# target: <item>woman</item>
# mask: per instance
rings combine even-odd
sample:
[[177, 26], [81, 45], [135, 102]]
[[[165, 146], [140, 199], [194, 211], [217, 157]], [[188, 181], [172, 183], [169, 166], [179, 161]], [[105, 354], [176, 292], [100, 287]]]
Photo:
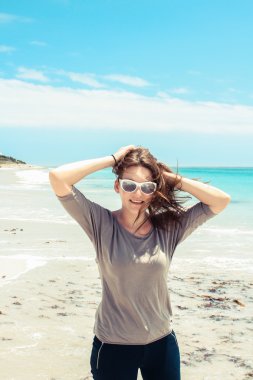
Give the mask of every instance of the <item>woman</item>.
[[[65, 209], [80, 225], [88, 235], [94, 246], [103, 289], [102, 300], [96, 312], [95, 318], [93, 346], [90, 359], [91, 371], [95, 380], [136, 380], [139, 367], [144, 380], [180, 380], [180, 352], [175, 332], [172, 328], [172, 313], [167, 284], [168, 270], [176, 247], [200, 225], [223, 210], [230, 201], [230, 196], [217, 188], [177, 175], [167, 166], [160, 162], [145, 148], [130, 145], [121, 148], [113, 155], [64, 165], [52, 170], [49, 175], [52, 188]], [[120, 209], [111, 211], [86, 198], [74, 185], [87, 175], [113, 165], [113, 171], [117, 176], [114, 185], [115, 192], [120, 195], [122, 204]], [[176, 193], [181, 190], [188, 193], [199, 199], [198, 203], [186, 209], [182, 207]]]

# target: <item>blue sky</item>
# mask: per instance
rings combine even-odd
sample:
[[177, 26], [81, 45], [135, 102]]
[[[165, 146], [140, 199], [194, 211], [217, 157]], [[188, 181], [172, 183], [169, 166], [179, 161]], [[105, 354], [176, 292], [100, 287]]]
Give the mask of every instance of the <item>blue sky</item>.
[[40, 2], [10, 0], [6, 2], [0, 0], [0, 152], [35, 163], [54, 164], [109, 154], [122, 145], [132, 144], [148, 146], [161, 159], [183, 165], [202, 165], [253, 166], [253, 156], [249, 152], [253, 131], [253, 52], [251, 48], [253, 32], [252, 16], [253, 4], [251, 0], [214, 0], [210, 1], [196, 0], [139, 1], [115, 0], [92, 1], [76, 0], [44, 0]]

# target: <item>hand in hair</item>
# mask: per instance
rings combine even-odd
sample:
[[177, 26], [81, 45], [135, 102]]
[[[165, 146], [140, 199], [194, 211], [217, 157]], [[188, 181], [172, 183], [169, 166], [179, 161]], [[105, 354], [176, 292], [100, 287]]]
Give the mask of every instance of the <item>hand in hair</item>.
[[174, 173], [172, 169], [168, 166], [165, 164], [161, 162], [157, 162], [158, 167], [160, 168], [160, 172], [164, 182], [171, 186], [172, 187], [178, 187], [177, 185], [181, 183], [182, 176], [177, 173], [179, 172]]
[[163, 171], [163, 172], [164, 177], [169, 181], [167, 182], [175, 187], [180, 188], [181, 188], [181, 184], [182, 176], [178, 174], [169, 172], [167, 171]]
[[117, 162], [119, 162], [127, 153], [133, 149], [137, 148], [133, 145], [129, 145], [127, 146], [122, 147], [115, 153], [114, 154], [115, 159], [116, 157]]

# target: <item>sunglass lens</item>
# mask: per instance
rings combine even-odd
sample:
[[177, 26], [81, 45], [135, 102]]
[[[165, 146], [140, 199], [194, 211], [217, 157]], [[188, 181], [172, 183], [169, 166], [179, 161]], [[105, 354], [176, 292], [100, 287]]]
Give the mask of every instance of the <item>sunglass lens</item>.
[[128, 181], [122, 181], [122, 186], [123, 190], [127, 192], [131, 192], [135, 191], [136, 187], [135, 183]]
[[153, 183], [146, 183], [142, 185], [141, 190], [142, 188], [143, 193], [147, 194], [151, 194], [155, 191], [156, 187], [157, 186]]

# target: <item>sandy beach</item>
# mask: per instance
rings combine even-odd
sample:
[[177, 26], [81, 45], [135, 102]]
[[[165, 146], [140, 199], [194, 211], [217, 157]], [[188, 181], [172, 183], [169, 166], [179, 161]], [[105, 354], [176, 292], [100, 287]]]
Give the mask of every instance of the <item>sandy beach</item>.
[[[15, 174], [12, 170], [2, 177], [2, 190], [0, 228], [0, 342], [1, 380], [86, 380], [91, 379], [89, 362], [92, 342], [95, 311], [101, 299], [101, 284], [94, 252], [79, 226], [70, 220], [52, 193], [47, 183], [43, 184], [44, 172], [37, 185], [31, 182], [25, 171], [13, 179]], [[173, 328], [176, 333], [180, 348], [182, 380], [245, 380], [253, 378], [252, 319], [253, 312], [252, 277], [252, 269], [246, 264], [251, 256], [251, 234], [243, 231], [247, 245], [241, 262], [232, 249], [236, 245], [236, 253], [240, 247], [233, 240], [234, 233], [224, 239], [223, 230], [211, 225], [208, 229], [195, 233], [195, 236], [178, 248], [173, 259], [168, 280], [173, 312]], [[218, 243], [219, 233], [225, 244]], [[216, 256], [211, 260], [212, 248]], [[206, 241], [211, 249], [207, 250]], [[138, 380], [143, 378], [139, 375]]]
[[[37, 379], [60, 380], [91, 380], [89, 362], [90, 351], [93, 336], [92, 332], [96, 308], [101, 298], [101, 285], [96, 263], [92, 261], [70, 261], [66, 262], [53, 260], [44, 266], [36, 268], [20, 276], [10, 284], [3, 285], [4, 279], [2, 275], [0, 322], [1, 358], [1, 380], [33, 380]], [[252, 296], [249, 291], [253, 284], [251, 278], [242, 277], [236, 270], [231, 277], [218, 272], [211, 276], [202, 272], [192, 272], [187, 275], [177, 270], [175, 275], [172, 264], [170, 280], [167, 285], [172, 289], [171, 294], [174, 313], [174, 327], [179, 341], [182, 367], [182, 379], [193, 380], [249, 379], [253, 377], [252, 348]]]

